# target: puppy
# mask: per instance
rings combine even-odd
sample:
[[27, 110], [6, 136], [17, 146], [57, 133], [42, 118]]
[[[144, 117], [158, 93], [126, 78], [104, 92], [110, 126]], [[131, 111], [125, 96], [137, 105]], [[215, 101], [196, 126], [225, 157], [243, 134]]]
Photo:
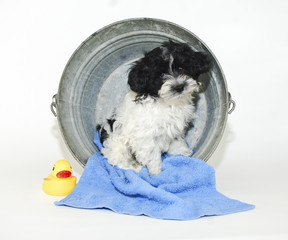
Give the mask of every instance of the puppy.
[[161, 156], [164, 152], [173, 155], [181, 154], [187, 156], [191, 155], [192, 151], [187, 145], [184, 138], [187, 130], [193, 120], [195, 107], [193, 101], [194, 96], [201, 90], [201, 84], [198, 80], [200, 75], [209, 71], [211, 62], [207, 55], [201, 52], [195, 52], [186, 43], [177, 43], [170, 41], [164, 43], [160, 46], [145, 54], [144, 57], [134, 63], [130, 70], [128, 77], [128, 83], [130, 87], [123, 101], [115, 111], [113, 117], [104, 124], [98, 128], [103, 146], [101, 152], [111, 165], [116, 165], [121, 168], [128, 169], [133, 169], [138, 172], [143, 166], [147, 167], [150, 175], [157, 175], [161, 170], [162, 163]]

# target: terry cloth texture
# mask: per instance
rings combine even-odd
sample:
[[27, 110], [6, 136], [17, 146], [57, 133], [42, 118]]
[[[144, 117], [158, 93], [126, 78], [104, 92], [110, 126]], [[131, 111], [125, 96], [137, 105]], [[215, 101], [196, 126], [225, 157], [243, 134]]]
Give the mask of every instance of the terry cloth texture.
[[[254, 209], [253, 205], [247, 204], [227, 197], [217, 191], [215, 185], [215, 173], [214, 169], [203, 161], [195, 158], [187, 157], [181, 155], [173, 156], [163, 155], [162, 172], [155, 176], [150, 176], [147, 169], [143, 167], [139, 174], [132, 170], [121, 169], [116, 166], [111, 166], [104, 157], [99, 152], [89, 158], [81, 178], [73, 191], [64, 199], [54, 203], [59, 206], [66, 206], [89, 209], [95, 209], [106, 208], [118, 213], [134, 215], [144, 215], [160, 219], [190, 220], [205, 216], [222, 215], [234, 213]], [[97, 133], [94, 141], [99, 148], [102, 147]]]

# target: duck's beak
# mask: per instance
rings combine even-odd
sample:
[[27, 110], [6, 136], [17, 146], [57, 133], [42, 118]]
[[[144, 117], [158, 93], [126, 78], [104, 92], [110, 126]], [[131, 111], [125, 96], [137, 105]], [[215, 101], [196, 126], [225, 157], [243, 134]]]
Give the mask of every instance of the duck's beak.
[[56, 174], [57, 177], [60, 178], [66, 178], [71, 177], [72, 173], [71, 171], [63, 170], [65, 171], [61, 171]]

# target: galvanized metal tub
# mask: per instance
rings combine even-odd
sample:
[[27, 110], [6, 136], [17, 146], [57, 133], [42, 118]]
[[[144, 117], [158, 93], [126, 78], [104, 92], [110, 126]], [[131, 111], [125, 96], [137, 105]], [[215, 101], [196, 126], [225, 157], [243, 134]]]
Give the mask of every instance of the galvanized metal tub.
[[195, 35], [182, 27], [166, 21], [155, 19], [140, 18], [142, 19], [129, 19], [111, 24], [93, 34], [80, 45], [73, 54], [65, 67], [59, 86], [58, 92], [53, 98], [51, 109], [57, 116], [60, 129], [66, 144], [75, 158], [84, 167], [89, 157], [99, 150], [93, 142], [96, 126], [111, 115], [113, 110], [123, 98], [128, 88], [127, 83], [127, 76], [131, 63], [143, 56], [143, 53], [159, 46], [162, 42], [170, 39], [177, 42], [187, 42], [195, 51], [205, 51], [213, 60], [213, 68], [209, 73], [202, 76], [202, 81], [206, 82], [206, 90], [200, 94], [197, 103], [196, 117], [191, 128], [188, 132], [186, 138], [188, 143], [194, 150], [194, 157], [207, 161], [218, 145], [223, 133], [231, 103], [235, 104], [231, 99], [227, 87], [224, 75], [216, 58], [208, 47]]

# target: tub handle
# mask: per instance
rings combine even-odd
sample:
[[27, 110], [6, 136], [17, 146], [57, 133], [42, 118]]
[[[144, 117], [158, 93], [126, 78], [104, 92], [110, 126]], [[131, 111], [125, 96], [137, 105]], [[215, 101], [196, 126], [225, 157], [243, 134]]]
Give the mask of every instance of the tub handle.
[[228, 114], [230, 114], [234, 111], [236, 106], [236, 102], [233, 100], [232, 99], [230, 92], [228, 92], [228, 103], [229, 105], [228, 110]]
[[50, 109], [54, 116], [57, 117], [57, 94], [55, 94], [52, 98], [52, 102], [50, 106]]

